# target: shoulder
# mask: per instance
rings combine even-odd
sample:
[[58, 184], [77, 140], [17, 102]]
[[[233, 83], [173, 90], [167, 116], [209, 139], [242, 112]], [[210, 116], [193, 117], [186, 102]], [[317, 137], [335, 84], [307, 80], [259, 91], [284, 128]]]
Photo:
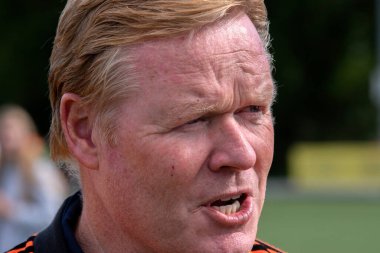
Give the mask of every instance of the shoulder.
[[36, 237], [35, 235], [30, 237], [26, 240], [26, 241], [18, 245], [12, 249], [8, 251], [4, 252], [7, 253], [33, 253], [34, 251], [34, 241]]
[[260, 240], [256, 240], [251, 252], [258, 253], [285, 253], [285, 251], [283, 251], [271, 245]]

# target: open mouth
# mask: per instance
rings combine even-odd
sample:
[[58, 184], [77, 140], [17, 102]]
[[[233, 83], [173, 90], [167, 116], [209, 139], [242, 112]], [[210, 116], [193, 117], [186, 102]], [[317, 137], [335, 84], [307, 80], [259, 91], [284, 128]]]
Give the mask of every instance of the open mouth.
[[237, 195], [230, 198], [220, 199], [211, 203], [210, 206], [220, 212], [224, 214], [228, 215], [236, 213], [240, 210], [242, 204], [245, 200], [247, 198], [247, 194], [243, 193], [244, 194]]

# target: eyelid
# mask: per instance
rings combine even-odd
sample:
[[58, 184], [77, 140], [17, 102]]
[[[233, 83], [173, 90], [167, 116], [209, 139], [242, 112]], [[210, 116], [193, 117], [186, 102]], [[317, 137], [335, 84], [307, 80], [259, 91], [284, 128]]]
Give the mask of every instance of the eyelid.
[[[250, 106], [246, 106], [236, 111], [236, 113], [246, 112], [247, 113], [264, 113], [265, 107], [266, 106], [256, 105], [248, 105]], [[207, 121], [207, 120], [209, 116], [203, 116], [196, 118], [185, 123], [185, 125], [188, 125], [195, 124], [195, 123]], [[253, 109], [256, 109], [256, 111], [253, 111]]]
[[189, 125], [194, 124], [198, 122], [202, 122], [206, 120], [206, 118], [204, 117], [200, 117], [189, 121], [185, 123], [185, 125]]
[[[256, 105], [248, 105], [250, 106], [246, 106], [238, 110], [236, 113], [246, 112], [253, 113], [260, 112], [264, 112], [264, 108], [265, 108], [264, 106]], [[255, 109], [258, 111], [253, 111], [253, 109]]]

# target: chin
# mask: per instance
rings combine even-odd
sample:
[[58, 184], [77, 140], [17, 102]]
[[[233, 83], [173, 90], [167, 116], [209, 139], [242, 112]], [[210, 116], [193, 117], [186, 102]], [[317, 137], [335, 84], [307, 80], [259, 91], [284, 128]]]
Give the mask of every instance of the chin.
[[199, 244], [200, 247], [194, 247], [198, 249], [191, 252], [214, 253], [216, 252], [221, 253], [245, 253], [250, 252], [254, 243], [255, 239], [255, 235], [250, 235], [243, 233], [234, 233], [234, 234], [218, 236], [215, 238], [209, 238], [209, 240], [205, 241], [203, 245]]

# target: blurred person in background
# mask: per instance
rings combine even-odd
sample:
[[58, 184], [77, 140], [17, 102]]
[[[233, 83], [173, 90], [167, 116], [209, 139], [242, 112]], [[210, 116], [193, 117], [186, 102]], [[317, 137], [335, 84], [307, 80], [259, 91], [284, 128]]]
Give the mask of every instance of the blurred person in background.
[[47, 225], [54, 215], [57, 209], [66, 195], [67, 188], [64, 176], [44, 154], [45, 148], [43, 139], [38, 135], [36, 127], [31, 117], [25, 110], [18, 106], [12, 105], [8, 105], [0, 108], [0, 148], [1, 152], [0, 159], [0, 251], [2, 252], [8, 249], [30, 234], [37, 232]]

